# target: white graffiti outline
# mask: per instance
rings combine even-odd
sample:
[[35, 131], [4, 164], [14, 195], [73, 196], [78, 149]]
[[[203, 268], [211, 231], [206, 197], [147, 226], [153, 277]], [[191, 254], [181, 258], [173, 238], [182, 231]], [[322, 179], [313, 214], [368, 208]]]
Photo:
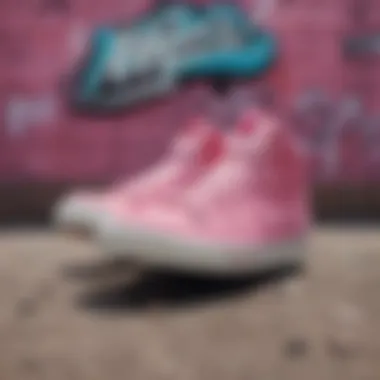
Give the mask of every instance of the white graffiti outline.
[[[318, 133], [322, 135], [315, 142], [315, 135], [309, 135], [306, 139], [304, 133], [305, 144], [311, 154], [316, 154], [321, 161], [321, 167], [322, 173], [317, 173], [317, 175], [329, 178], [333, 178], [338, 175], [342, 164], [338, 148], [341, 140], [345, 132], [351, 128], [357, 133], [361, 143], [368, 153], [366, 159], [365, 165], [374, 160], [380, 164], [380, 116], [367, 114], [363, 106], [358, 98], [353, 96], [348, 96], [337, 102], [330, 100], [324, 93], [320, 92], [307, 91], [298, 98], [294, 106], [294, 111], [301, 121], [311, 115], [318, 106], [322, 105], [329, 109], [330, 113], [325, 119], [321, 118]], [[302, 130], [302, 125], [298, 130]]]

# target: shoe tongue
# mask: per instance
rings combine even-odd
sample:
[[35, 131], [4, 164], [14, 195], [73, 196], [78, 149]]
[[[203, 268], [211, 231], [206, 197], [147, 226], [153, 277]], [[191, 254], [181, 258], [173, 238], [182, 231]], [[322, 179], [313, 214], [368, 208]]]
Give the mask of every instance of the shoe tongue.
[[247, 111], [243, 114], [242, 114], [237, 123], [235, 131], [237, 136], [245, 137], [248, 136], [252, 135], [253, 133], [257, 128], [261, 118], [262, 118], [261, 112], [257, 109], [249, 109], [251, 110]]
[[175, 152], [184, 157], [195, 156], [197, 163], [206, 164], [211, 162], [222, 153], [224, 144], [223, 138], [221, 133], [203, 118], [196, 119], [182, 130], [174, 145]]
[[201, 143], [200, 149], [198, 153], [198, 157], [201, 164], [206, 164], [210, 163], [222, 155], [224, 151], [224, 140], [221, 133], [216, 130], [211, 130], [208, 135], [204, 137], [203, 141]]
[[255, 155], [263, 150], [267, 148], [267, 146], [273, 138], [273, 133], [276, 128], [275, 124], [277, 123], [276, 119], [270, 115], [259, 109], [252, 109], [241, 116], [240, 120], [237, 125], [235, 130], [234, 139], [232, 139], [234, 150], [240, 154], [244, 154]]
[[198, 150], [200, 145], [203, 141], [208, 135], [212, 129], [205, 119], [199, 118], [194, 120], [185, 126], [178, 134], [174, 139], [172, 143], [172, 148], [176, 153], [181, 154], [186, 152], [190, 153]]

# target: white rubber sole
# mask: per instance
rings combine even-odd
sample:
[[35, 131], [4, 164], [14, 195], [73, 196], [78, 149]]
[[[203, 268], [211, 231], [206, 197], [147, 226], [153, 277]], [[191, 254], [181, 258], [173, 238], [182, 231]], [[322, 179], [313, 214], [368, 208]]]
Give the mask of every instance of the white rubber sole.
[[98, 223], [102, 216], [102, 211], [91, 205], [79, 202], [68, 200], [62, 200], [56, 204], [52, 211], [52, 222], [55, 227], [60, 230], [74, 232], [78, 232], [86, 234], [91, 234], [95, 232]]
[[123, 258], [135, 264], [152, 268], [174, 270], [182, 272], [227, 276], [241, 276], [285, 266], [302, 266], [307, 250], [307, 237], [300, 237], [279, 243], [275, 243], [263, 246], [211, 244], [182, 239], [176, 236], [149, 231], [141, 228], [121, 226], [109, 218], [99, 225], [97, 237], [101, 250], [107, 255], [118, 259]]

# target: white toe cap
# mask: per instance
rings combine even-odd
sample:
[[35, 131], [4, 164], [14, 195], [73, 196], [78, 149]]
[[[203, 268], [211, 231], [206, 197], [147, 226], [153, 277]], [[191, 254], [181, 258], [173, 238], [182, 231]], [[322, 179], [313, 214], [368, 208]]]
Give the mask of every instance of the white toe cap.
[[100, 205], [80, 197], [74, 196], [67, 196], [57, 202], [53, 209], [52, 218], [54, 224], [61, 227], [75, 227], [92, 228], [93, 226], [98, 220], [101, 215]]

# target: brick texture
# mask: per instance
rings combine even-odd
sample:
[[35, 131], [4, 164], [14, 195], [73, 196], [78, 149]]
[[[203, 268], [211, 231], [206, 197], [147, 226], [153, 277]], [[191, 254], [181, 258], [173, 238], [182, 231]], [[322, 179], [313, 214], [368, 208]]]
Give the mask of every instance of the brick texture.
[[[105, 119], [92, 119], [70, 115], [63, 102], [62, 85], [78, 57], [92, 28], [102, 22], [132, 18], [149, 6], [149, 1], [95, 0], [3, 0], [0, 5], [0, 111], [2, 116], [0, 126], [0, 181], [62, 181], [109, 181], [119, 176], [133, 173], [149, 165], [161, 156], [171, 138], [199, 106], [199, 94], [193, 89], [187, 89], [172, 97], [120, 117]], [[337, 181], [360, 182], [380, 180], [380, 158], [374, 152], [380, 148], [379, 125], [372, 120], [380, 100], [380, 67], [376, 58], [355, 61], [347, 60], [341, 51], [345, 37], [374, 31], [380, 20], [380, 10], [376, 9], [377, 0], [359, 0], [276, 0], [262, 21], [278, 35], [283, 51], [281, 66], [286, 68], [281, 85], [274, 81], [275, 91], [291, 108], [307, 90], [318, 88], [328, 95], [331, 108], [336, 110], [344, 96], [353, 96], [363, 103], [365, 111], [354, 127], [348, 122], [316, 123], [320, 134], [331, 135], [321, 149], [314, 152], [315, 162], [311, 170], [318, 181]], [[39, 111], [10, 110], [10, 101], [18, 107], [20, 102], [32, 102]], [[254, 16], [256, 7], [247, 1], [241, 1]], [[316, 134], [303, 131], [305, 138], [315, 139]], [[329, 124], [334, 133], [322, 132]], [[334, 157], [334, 165], [325, 162]], [[330, 165], [330, 172], [326, 173], [326, 165]], [[51, 103], [45, 105], [47, 97]]]

